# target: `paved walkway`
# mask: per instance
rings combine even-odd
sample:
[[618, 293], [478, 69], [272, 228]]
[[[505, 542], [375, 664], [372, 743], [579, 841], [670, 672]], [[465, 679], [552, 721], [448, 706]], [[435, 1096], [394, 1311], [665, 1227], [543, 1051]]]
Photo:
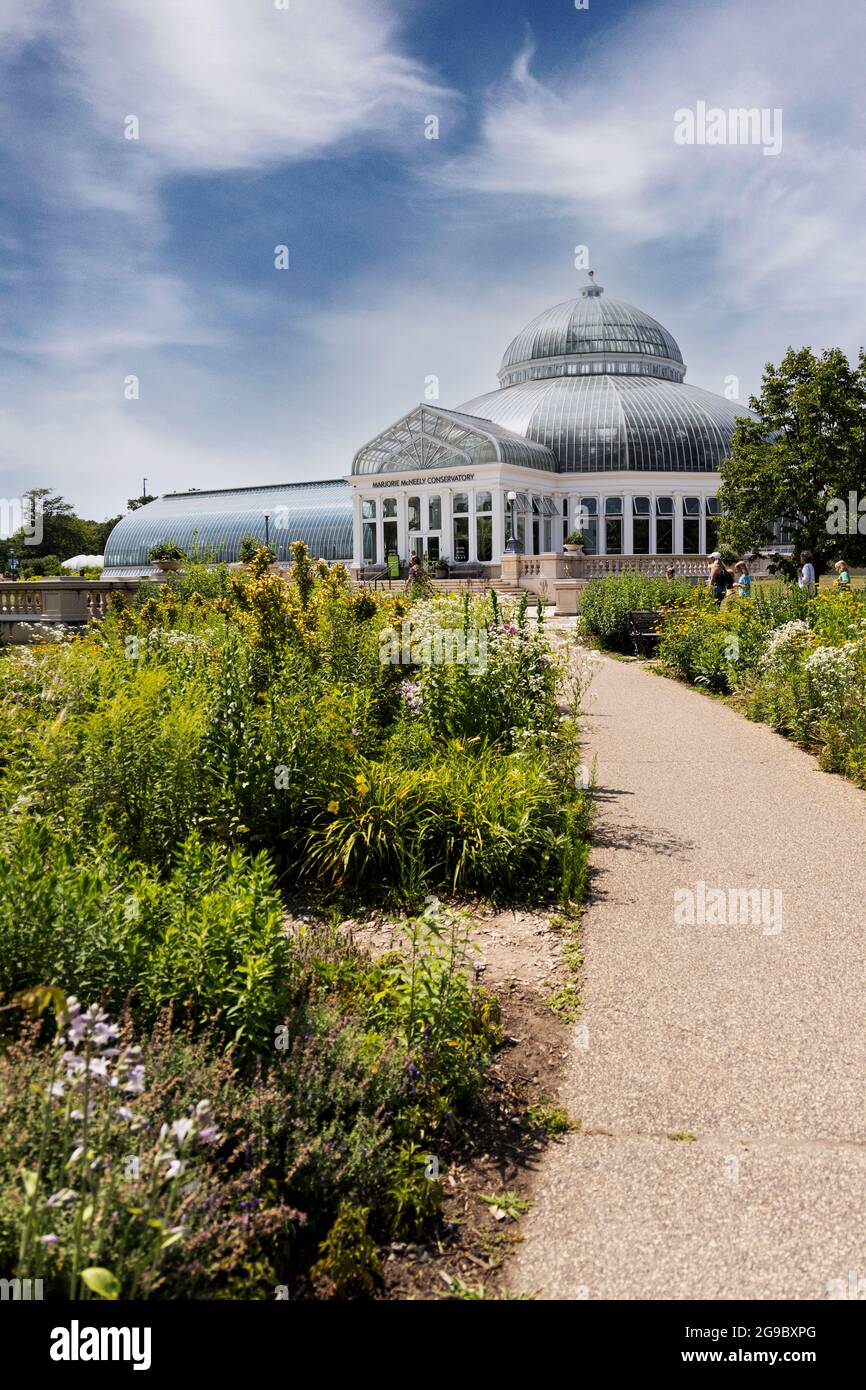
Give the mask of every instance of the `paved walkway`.
[[[593, 686], [587, 726], [589, 750], [597, 756], [598, 799], [592, 894], [583, 924], [586, 953], [583, 1024], [577, 1026], [562, 1101], [584, 1130], [547, 1151], [512, 1276], [512, 1288], [558, 1299], [823, 1298], [866, 1293], [866, 793], [819, 770], [814, 760], [774, 733], [695, 691], [647, 672], [638, 664], [603, 660]], [[700, 924], [700, 882], [707, 886], [706, 922], [713, 921], [711, 889], [736, 890], [767, 889], [761, 921], [726, 925]], [[688, 912], [687, 889], [694, 893], [695, 925], [677, 924]], [[781, 892], [781, 930], [775, 912]]]

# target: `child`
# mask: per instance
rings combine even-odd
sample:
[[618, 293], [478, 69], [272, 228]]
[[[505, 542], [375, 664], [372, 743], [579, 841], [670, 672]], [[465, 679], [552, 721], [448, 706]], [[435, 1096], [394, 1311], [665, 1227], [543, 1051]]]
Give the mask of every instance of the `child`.
[[846, 563], [842, 560], [838, 560], [834, 565], [834, 569], [836, 573], [835, 587], [846, 588], [850, 588], [850, 572]]
[[736, 563], [734, 570], [736, 577], [736, 582], [737, 594], [740, 599], [747, 599], [751, 597], [751, 577], [747, 566], [745, 562], [741, 561]]

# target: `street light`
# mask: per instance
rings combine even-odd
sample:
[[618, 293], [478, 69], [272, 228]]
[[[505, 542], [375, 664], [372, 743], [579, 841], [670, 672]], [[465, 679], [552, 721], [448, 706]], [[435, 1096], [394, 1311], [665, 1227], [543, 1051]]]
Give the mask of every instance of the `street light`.
[[516, 534], [515, 517], [515, 510], [517, 494], [514, 490], [507, 493], [507, 498], [510, 508], [510, 536], [505, 549], [505, 554], [518, 554]]
[[267, 548], [269, 545], [269, 527], [270, 513], [266, 510], [263, 514], [265, 523], [265, 544]]

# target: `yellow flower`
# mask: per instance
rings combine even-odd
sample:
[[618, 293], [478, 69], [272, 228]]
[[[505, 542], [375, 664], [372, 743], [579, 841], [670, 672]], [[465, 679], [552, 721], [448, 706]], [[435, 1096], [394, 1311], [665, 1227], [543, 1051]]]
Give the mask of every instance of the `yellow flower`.
[[363, 773], [358, 773], [355, 778], [356, 786], [359, 793], [362, 796], [366, 795], [370, 789], [370, 785], [366, 777]]
[[327, 808], [329, 812], [335, 815], [339, 813], [340, 808], [340, 804], [338, 800], [333, 800], [328, 803]]

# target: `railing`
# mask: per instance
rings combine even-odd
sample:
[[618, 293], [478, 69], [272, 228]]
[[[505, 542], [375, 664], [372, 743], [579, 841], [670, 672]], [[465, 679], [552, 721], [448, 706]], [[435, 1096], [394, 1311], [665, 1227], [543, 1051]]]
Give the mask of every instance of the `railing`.
[[3, 640], [15, 642], [27, 641], [30, 635], [26, 624], [83, 626], [91, 619], [102, 619], [108, 610], [111, 594], [117, 591], [133, 594], [137, 587], [137, 580], [46, 579], [38, 581], [0, 582], [0, 630]]

